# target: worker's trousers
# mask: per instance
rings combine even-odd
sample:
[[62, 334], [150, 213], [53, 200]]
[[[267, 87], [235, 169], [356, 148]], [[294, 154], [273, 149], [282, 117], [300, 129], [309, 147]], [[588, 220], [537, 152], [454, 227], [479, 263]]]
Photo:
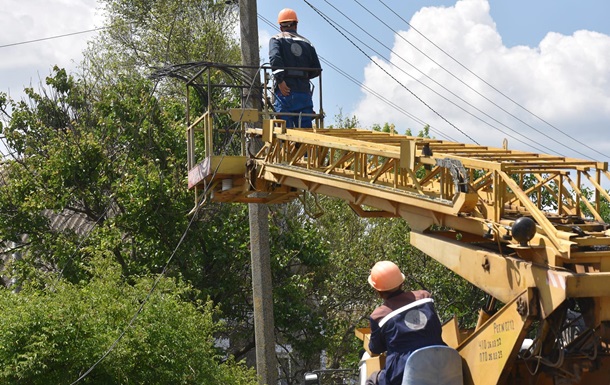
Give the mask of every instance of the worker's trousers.
[[[276, 112], [285, 112], [307, 114], [314, 114], [312, 98], [310, 92], [291, 92], [288, 96], [283, 96], [279, 90], [276, 90], [275, 95], [274, 107]], [[295, 116], [279, 115], [280, 119], [286, 120], [286, 126], [289, 128], [299, 127], [304, 128], [311, 128], [313, 117], [301, 115]]]

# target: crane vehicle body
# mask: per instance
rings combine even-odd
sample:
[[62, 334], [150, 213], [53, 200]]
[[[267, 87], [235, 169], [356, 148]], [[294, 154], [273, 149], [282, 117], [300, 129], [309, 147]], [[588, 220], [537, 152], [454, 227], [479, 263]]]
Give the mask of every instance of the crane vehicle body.
[[[596, 161], [357, 129], [325, 129], [322, 122], [323, 112], [316, 116], [317, 129], [290, 129], [269, 110], [219, 110], [208, 97], [208, 107], [202, 115], [190, 121], [187, 134], [189, 161], [189, 188], [194, 190], [196, 206], [205, 198], [220, 202], [260, 203], [270, 204], [287, 202], [306, 192], [344, 199], [362, 217], [399, 217], [409, 222], [411, 244], [487, 293], [493, 301], [504, 305], [498, 310], [482, 309], [476, 328], [466, 334], [458, 329], [456, 319], [445, 324], [443, 334], [445, 342], [458, 351], [463, 361], [464, 384], [610, 384], [610, 227], [601, 216], [603, 200], [610, 202], [610, 197], [601, 185], [610, 179], [607, 162]], [[242, 141], [240, 153], [228, 155], [219, 153], [214, 141], [224, 129], [226, 135], [236, 135]], [[233, 131], [216, 125], [215, 115], [231, 115], [235, 124]], [[263, 141], [256, 153], [248, 154], [246, 138]], [[188, 81], [193, 85], [195, 77], [219, 69], [214, 65], [208, 64]], [[208, 78], [200, 83], [209, 91], [213, 87]], [[260, 88], [264, 97], [268, 76]], [[591, 186], [590, 190], [582, 188], [584, 183]]]

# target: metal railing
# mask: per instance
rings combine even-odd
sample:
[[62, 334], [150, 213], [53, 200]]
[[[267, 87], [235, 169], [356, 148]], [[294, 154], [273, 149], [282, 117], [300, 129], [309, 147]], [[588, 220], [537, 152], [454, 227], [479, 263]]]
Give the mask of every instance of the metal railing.
[[[313, 107], [316, 113], [310, 114], [295, 112], [275, 112], [273, 106], [275, 96], [272, 73], [273, 67], [264, 65], [259, 67], [247, 66], [239, 66], [205, 62], [200, 64], [200, 68], [194, 73], [192, 67], [188, 76], [182, 75], [187, 87], [186, 97], [187, 145], [188, 168], [193, 168], [200, 159], [214, 155], [247, 155], [245, 132], [247, 126], [252, 127], [263, 119], [275, 119], [281, 116], [310, 116], [315, 123], [316, 128], [324, 128], [324, 112], [322, 104], [322, 78], [321, 71], [316, 80], [318, 105]], [[286, 67], [285, 70], [320, 71], [319, 69]], [[247, 108], [248, 105], [260, 106], [260, 108]], [[248, 98], [255, 98], [254, 103]], [[256, 73], [254, 77], [249, 74]]]

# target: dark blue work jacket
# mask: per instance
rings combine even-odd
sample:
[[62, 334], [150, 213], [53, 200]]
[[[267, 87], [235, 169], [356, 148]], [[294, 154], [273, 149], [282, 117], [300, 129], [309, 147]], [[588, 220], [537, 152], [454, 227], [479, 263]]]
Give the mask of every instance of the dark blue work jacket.
[[442, 327], [434, 306], [433, 298], [423, 298], [407, 304], [392, 311], [381, 319], [370, 319], [371, 329], [371, 335], [369, 345], [371, 352], [378, 354], [386, 351], [386, 358], [385, 369], [381, 371], [377, 381], [381, 385], [397, 385], [401, 384], [406, 361], [411, 353], [423, 347], [435, 345], [445, 345], [442, 339]]
[[[269, 43], [269, 55], [270, 63], [273, 68], [273, 74], [276, 84], [280, 83], [285, 80], [292, 92], [310, 92], [309, 79], [319, 76], [321, 68], [320, 62], [314, 47], [307, 39], [293, 31], [284, 31], [272, 37]], [[315, 69], [312, 71], [306, 71], [298, 69], [285, 69], [288, 67], [294, 67]]]

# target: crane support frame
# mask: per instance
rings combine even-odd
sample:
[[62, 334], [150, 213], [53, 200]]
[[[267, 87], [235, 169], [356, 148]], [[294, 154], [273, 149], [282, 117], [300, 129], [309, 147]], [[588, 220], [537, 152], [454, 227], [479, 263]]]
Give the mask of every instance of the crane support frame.
[[[413, 245], [505, 305], [488, 320], [482, 320], [470, 337], [462, 341], [458, 335], [454, 339], [468, 369], [466, 383], [519, 383], [520, 376], [535, 377], [540, 385], [568, 379], [573, 383], [610, 374], [610, 227], [602, 218], [602, 207], [610, 201], [610, 195], [602, 186], [610, 180], [607, 162], [603, 162], [447, 141], [359, 129], [287, 128], [283, 120], [274, 119], [266, 108], [256, 113], [231, 113], [211, 106], [189, 126], [187, 133], [189, 187], [196, 193], [195, 205], [200, 204], [202, 195], [213, 201], [232, 203], [284, 203], [297, 198], [305, 192], [342, 198], [361, 216], [399, 217], [409, 222], [411, 229], [410, 240]], [[497, 340], [501, 331], [493, 326], [499, 318], [518, 323], [500, 360], [487, 368], [480, 362], [485, 341]], [[520, 345], [532, 332], [536, 371], [524, 357]], [[577, 330], [566, 318], [568, 303], [577, 302], [582, 324]], [[248, 141], [263, 141], [262, 149], [255, 154], [248, 152]], [[523, 230], [518, 223], [526, 217], [534, 226]], [[220, 151], [232, 147], [232, 152]]]

